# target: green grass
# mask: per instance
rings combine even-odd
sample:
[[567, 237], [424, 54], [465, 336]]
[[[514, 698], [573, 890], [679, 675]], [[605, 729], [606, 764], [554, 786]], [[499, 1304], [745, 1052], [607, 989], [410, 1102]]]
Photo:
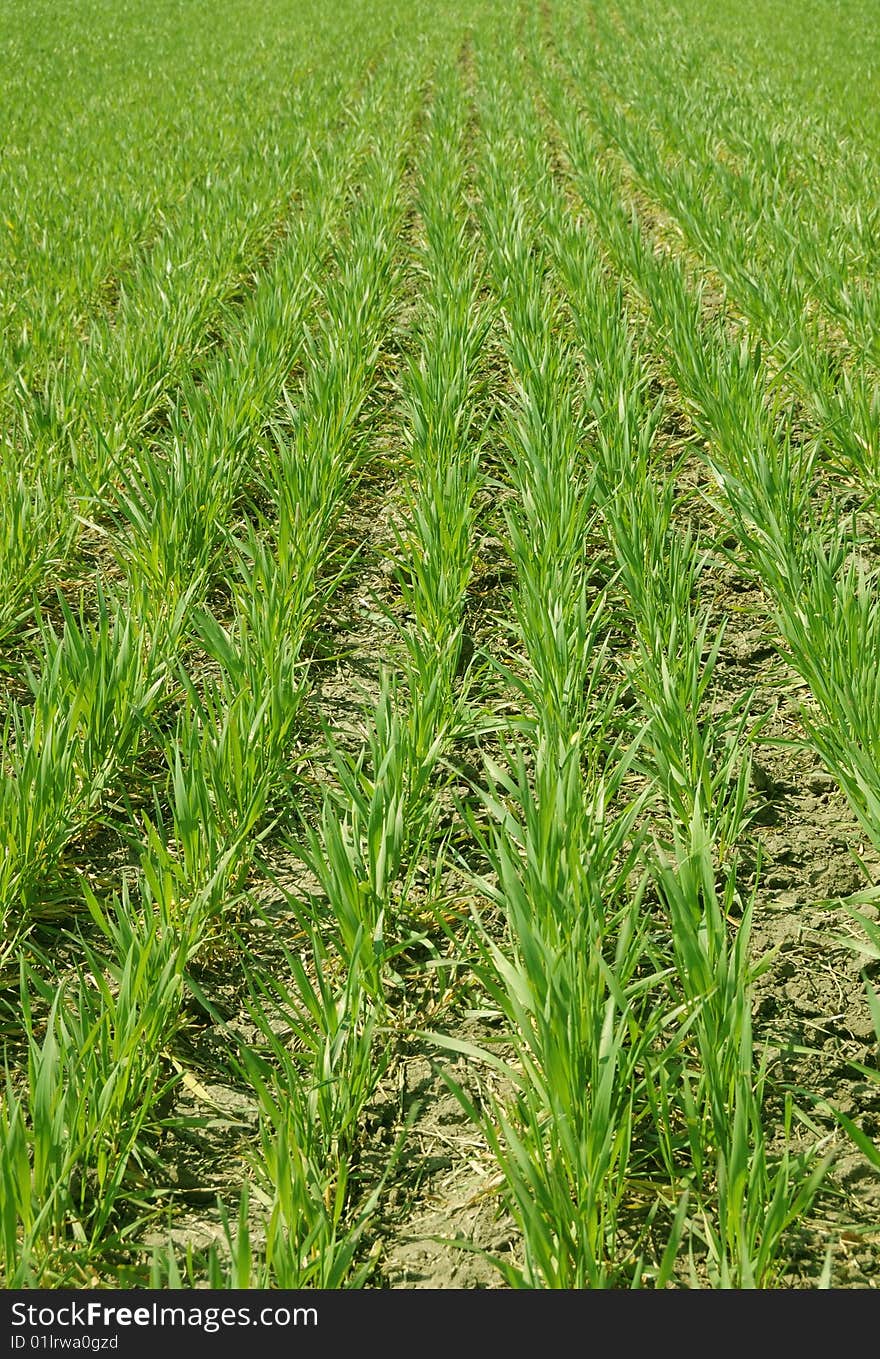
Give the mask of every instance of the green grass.
[[[6, 1287], [406, 1287], [395, 1252], [445, 1192], [437, 1162], [461, 1173], [507, 1243], [485, 1252], [499, 1286], [529, 1288], [863, 1286], [845, 1241], [877, 1236], [872, 1197], [848, 1189], [880, 1171], [875, 1105], [878, 1017], [876, 896], [880, 841], [880, 384], [876, 112], [851, 96], [871, 81], [876, 45], [867, 4], [811, 0], [808, 23], [784, 0], [719, 10], [698, 0], [417, 3], [346, 1], [341, 9], [235, 0], [222, 7], [42, 0], [23, 14], [0, 0], [0, 59], [11, 74], [0, 121], [0, 1011], [5, 1065], [0, 1111], [0, 1280]], [[816, 954], [780, 965], [775, 920], [801, 941], [821, 910], [837, 913], [830, 934], [839, 1014], [798, 1009]], [[796, 856], [829, 820], [862, 887], [841, 901]], [[434, 1062], [461, 1112], [435, 1126], [431, 1092], [406, 1096], [412, 1060]], [[763, 864], [780, 843], [801, 874], [786, 893]], [[801, 771], [831, 790], [827, 806], [796, 787]], [[791, 760], [775, 783], [761, 772], [768, 750]]]

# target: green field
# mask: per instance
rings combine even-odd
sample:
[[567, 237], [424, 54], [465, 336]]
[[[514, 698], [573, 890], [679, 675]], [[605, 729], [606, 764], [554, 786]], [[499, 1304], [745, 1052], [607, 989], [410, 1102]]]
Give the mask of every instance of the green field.
[[30, 1287], [401, 1288], [866, 1288], [880, 1277], [880, 368], [880, 28], [875, 0], [340, 0], [0, 1], [0, 1021], [6, 1066], [0, 1113], [0, 1286]]

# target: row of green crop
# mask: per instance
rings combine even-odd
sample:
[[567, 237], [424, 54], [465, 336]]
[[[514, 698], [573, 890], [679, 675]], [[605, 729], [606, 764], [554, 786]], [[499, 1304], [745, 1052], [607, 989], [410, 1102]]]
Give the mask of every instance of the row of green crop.
[[[336, 180], [337, 160], [317, 167], [309, 217], [289, 236], [264, 287], [257, 287], [239, 335], [230, 334], [223, 354], [179, 404], [165, 447], [147, 443], [125, 469], [123, 482], [105, 511], [116, 521], [112, 545], [126, 588], [111, 602], [100, 592], [96, 620], [75, 616], [62, 600], [63, 628], [59, 634], [49, 621], [41, 625], [30, 701], [10, 703], [4, 740], [3, 915], [7, 930], [45, 896], [47, 881], [67, 844], [86, 829], [120, 776], [132, 775], [145, 725], [174, 682], [174, 661], [224, 552], [230, 553], [231, 516], [253, 475], [254, 457], [263, 431], [275, 411], [291, 366], [308, 348], [305, 311], [314, 297], [329, 227], [344, 205], [346, 180]], [[289, 498], [287, 591], [312, 595], [296, 555], [305, 553], [314, 574], [323, 546], [321, 518], [313, 525], [311, 543], [304, 537], [302, 517], [306, 509], [281, 453], [274, 465], [262, 458], [261, 477]], [[267, 668], [255, 639], [229, 679], [230, 691], [241, 704], [245, 678], [254, 714], [266, 697]], [[352, 156], [369, 135], [395, 82], [392, 78], [364, 97], [364, 106], [354, 123]], [[255, 535], [232, 547], [244, 580], [258, 573], [262, 539]], [[318, 471], [305, 458], [300, 480], [311, 481]], [[255, 615], [256, 629], [271, 629], [271, 620]], [[294, 676], [277, 677], [285, 695]], [[224, 773], [218, 769], [216, 795], [222, 797]], [[281, 697], [275, 699], [276, 714], [287, 706]], [[311, 485], [324, 495], [320, 476]], [[303, 638], [291, 638], [298, 653]]]
[[[406, 789], [387, 817], [386, 782], [336, 753], [341, 792], [300, 838], [299, 853], [325, 888], [326, 902], [289, 898], [297, 945], [279, 940], [274, 969], [241, 958], [235, 930], [258, 845], [277, 822], [295, 820], [297, 744], [309, 687], [310, 637], [350, 566], [335, 527], [375, 451], [373, 395], [401, 295], [400, 247], [413, 123], [432, 53], [428, 43], [383, 64], [328, 145], [303, 156], [296, 212], [242, 307], [213, 307], [223, 327], [222, 349], [199, 355], [212, 307], [194, 313], [182, 289], [174, 306], [189, 326], [171, 352], [133, 366], [134, 401], [119, 398], [107, 369], [107, 407], [78, 456], [80, 478], [92, 494], [90, 531], [105, 536], [116, 583], [87, 585], [74, 610], [60, 597], [58, 623], [38, 612], [27, 701], [9, 700], [5, 745], [5, 960], [21, 957], [22, 1063], [10, 1065], [2, 1118], [3, 1278], [10, 1284], [84, 1280], [93, 1269], [142, 1272], [140, 1235], [165, 1201], [180, 1207], [169, 1176], [182, 1125], [172, 1106], [182, 1066], [175, 1055], [186, 990], [220, 1023], [192, 970], [220, 951], [239, 958], [256, 1038], [244, 1048], [230, 1032], [230, 1063], [257, 1106], [258, 1129], [236, 1222], [225, 1216], [226, 1246], [198, 1263], [159, 1251], [152, 1276], [162, 1283], [205, 1277], [218, 1286], [341, 1286], [364, 1277], [356, 1252], [381, 1186], [355, 1177], [361, 1115], [388, 1061], [385, 990], [400, 934], [395, 924], [383, 938], [384, 904], [405, 861], [415, 861], [434, 826], [435, 803], [427, 788], [456, 715], [461, 602], [467, 579], [476, 472], [467, 427], [484, 322], [469, 315], [478, 284], [446, 211], [461, 189], [446, 160], [463, 108], [440, 93], [430, 118], [419, 199], [433, 299], [425, 311], [421, 355], [405, 373], [408, 439], [420, 473], [444, 450], [448, 462], [432, 498], [415, 489], [400, 539], [412, 564], [411, 713], [385, 702], [391, 726], [380, 742]], [[32, 928], [52, 894], [57, 915], [87, 905], [92, 924], [74, 935], [80, 958], [60, 981]], [[105, 871], [77, 873], [69, 849], [105, 822], [126, 841], [136, 866], [121, 894]], [[46, 427], [39, 452], [48, 468], [59, 459], [57, 428]], [[107, 328], [108, 356], [125, 356], [124, 334], [117, 322]], [[315, 112], [328, 128], [337, 115], [326, 91]], [[82, 541], [70, 536], [66, 568], [75, 570]], [[447, 362], [459, 373], [456, 396], [446, 393]], [[419, 676], [431, 672], [437, 683], [423, 698]], [[413, 739], [407, 748], [396, 739], [401, 723]], [[84, 420], [71, 392], [70, 420]]]
[[[467, 228], [456, 202], [464, 170], [458, 160], [463, 108], [454, 74], [444, 62], [433, 75], [420, 151], [415, 211], [423, 242], [415, 255], [421, 298], [416, 314], [413, 349], [404, 359], [399, 416], [414, 475], [392, 528], [406, 622], [398, 622], [402, 675], [382, 677], [375, 702], [364, 709], [365, 744], [355, 751], [327, 730], [332, 777], [314, 825], [307, 822], [294, 850], [321, 890], [319, 894], [284, 893], [307, 945], [299, 955], [284, 951], [291, 984], [264, 974], [254, 1009], [262, 1050], [245, 1056], [245, 1068], [260, 1096], [263, 1136], [254, 1177], [274, 1196], [265, 1248], [253, 1250], [245, 1231], [245, 1199], [237, 1229], [228, 1231], [234, 1269], [223, 1275], [215, 1254], [208, 1270], [215, 1282], [350, 1285], [364, 1277], [351, 1256], [378, 1202], [383, 1182], [368, 1186], [354, 1178], [364, 1111], [393, 1054], [394, 998], [400, 996], [402, 956], [417, 938], [424, 943], [424, 908], [411, 901], [415, 872], [423, 867], [437, 833], [438, 794], [445, 780], [441, 762], [460, 719], [462, 696], [458, 683], [463, 599], [470, 568], [472, 503], [478, 472], [469, 436], [482, 326], [472, 263], [461, 249]], [[302, 1252], [309, 1269], [272, 1256], [284, 1243]], [[299, 1042], [296, 1056], [276, 1037], [279, 1019]], [[180, 1277], [172, 1260], [157, 1277]]]
[[[162, 309], [162, 293], [203, 278], [227, 252], [230, 265], [243, 276], [257, 247], [268, 245], [296, 182], [305, 110], [338, 108], [352, 75], [377, 54], [383, 37], [361, 7], [350, 5], [344, 34], [302, 6], [277, 30], [279, 15], [244, 0], [226, 8], [219, 30], [210, 19], [210, 7], [159, 7], [144, 15], [138, 8], [76, 3], [51, 16], [55, 6], [40, 6], [22, 23], [11, 5], [2, 24], [2, 62], [9, 75], [3, 109], [4, 155], [0, 183], [4, 209], [0, 245], [0, 390], [25, 388], [30, 401], [51, 403], [58, 383], [75, 385], [87, 351], [102, 343], [115, 318], [144, 317]], [[334, 69], [341, 45], [348, 44], [349, 59]]]
[[[503, 1275], [511, 1286], [774, 1285], [789, 1265], [789, 1229], [808, 1213], [826, 1168], [814, 1151], [797, 1157], [792, 1103], [772, 1123], [767, 1071], [751, 1034], [751, 902], [737, 882], [737, 852], [746, 825], [753, 694], [723, 705], [714, 673], [723, 637], [703, 596], [704, 548], [687, 524], [652, 382], [657, 352], [706, 448], [719, 515], [735, 532], [744, 564], [767, 589], [788, 655], [811, 688], [806, 730], [880, 849], [877, 588], [855, 533], [815, 509], [815, 454], [761, 355], [705, 315], [686, 268], [655, 250], [623, 206], [622, 180], [603, 166], [595, 125], [622, 147], [652, 191], [668, 193], [734, 291], [740, 239], [770, 183], [728, 215], [696, 177], [671, 177], [654, 140], [611, 99], [571, 98], [584, 59], [547, 46], [546, 16], [535, 5], [510, 18], [490, 4], [474, 15], [417, 13], [372, 77], [353, 58], [361, 37], [376, 52], [392, 30], [357, 6], [346, 18], [353, 68], [303, 94], [283, 174], [256, 204], [206, 209], [204, 241], [185, 210], [168, 234], [182, 268], [156, 272], [157, 251], [143, 253], [113, 313], [97, 316], [81, 364], [58, 363], [47, 409], [25, 383], [15, 442], [30, 455], [6, 536], [6, 640], [56, 571], [77, 575], [78, 603], [39, 608], [28, 644], [27, 699], [7, 702], [0, 804], [2, 962], [20, 977], [0, 1120], [0, 1273], [7, 1286], [144, 1276], [142, 1235], [168, 1201], [171, 1228], [186, 1220], [170, 1171], [182, 1137], [201, 1126], [175, 1111], [188, 994], [228, 1046], [228, 1069], [255, 1109], [256, 1131], [227, 1119], [246, 1180], [236, 1213], [220, 1212], [226, 1240], [204, 1258], [157, 1250], [152, 1281], [234, 1287], [349, 1286], [369, 1277], [366, 1237], [394, 1159], [363, 1155], [364, 1115], [411, 1019], [407, 969], [475, 966], [509, 1055], [433, 1034], [438, 1043], [498, 1069], [510, 1091], [479, 1109], [458, 1091], [494, 1155], [519, 1236]], [[340, 524], [363, 478], [379, 480], [379, 464], [400, 476], [386, 513], [397, 588], [390, 665], [361, 711], [364, 744], [328, 732], [308, 777], [298, 749], [313, 725], [311, 645], [352, 564]], [[488, 513], [509, 557], [510, 605], [481, 657], [468, 636], [479, 516]], [[818, 381], [816, 336], [804, 320], [795, 345], [818, 433], [859, 413], [853, 389]], [[275, 911], [250, 892], [267, 837], [289, 828], [297, 878]], [[217, 957], [235, 970], [250, 1024], [248, 1043], [222, 1020], [205, 979]], [[125, 841], [133, 864], [124, 885], [79, 858], [103, 824]], [[88, 910], [64, 973], [37, 927], [51, 913]], [[804, 311], [778, 287], [748, 320], [778, 338]], [[447, 829], [461, 745], [484, 766]], [[83, 587], [84, 517], [106, 545], [102, 573]], [[471, 924], [437, 909], [463, 874], [476, 905]], [[250, 952], [237, 926], [245, 912], [273, 941], [267, 958]], [[437, 924], [446, 930], [453, 961], [437, 954]], [[362, 86], [340, 117], [339, 93]], [[654, 105], [673, 129], [673, 101]]]
[[[853, 281], [873, 283], [877, 249], [869, 186], [877, 171], [872, 157], [840, 134], [840, 126], [818, 115], [815, 104], [793, 100], [785, 86], [773, 81], [763, 65], [720, 61], [707, 25], [692, 26], [667, 8], [661, 24], [662, 2], [653, 11], [643, 6], [619, 15], [622, 31], [610, 27], [602, 14], [597, 14], [593, 57], [602, 73], [610, 100], [633, 111], [646, 100], [651, 106], [651, 127], [671, 159], [687, 161], [687, 171], [700, 175], [702, 192], [749, 218], [749, 234], [741, 237], [745, 253], [760, 260], [762, 267], [780, 267], [779, 248], [787, 267], [817, 290], [833, 314], [846, 311], [846, 291]], [[796, 238], [800, 249], [791, 251]]]
[[[860, 154], [870, 158], [880, 132], [874, 105], [862, 96], [876, 66], [879, 48], [870, 0], [841, 3], [836, 0], [808, 0], [793, 15], [785, 0], [762, 0], [758, 3], [734, 3], [722, 10], [695, 0], [671, 8], [661, 0], [657, 5], [636, 7], [635, 20], [638, 25], [644, 15], [647, 31], [670, 35], [686, 51], [697, 45], [705, 51], [717, 70], [748, 86], [753, 83], [760, 89], [764, 109], [783, 124], [805, 113], [845, 155]], [[633, 9], [624, 3], [618, 9], [631, 22]]]
[[[77, 617], [66, 611], [62, 633], [43, 627], [44, 665], [29, 705], [12, 705], [6, 752], [7, 932], [45, 906], [45, 882], [72, 836], [85, 829], [110, 786], [152, 783], [154, 806], [120, 825], [140, 847], [139, 887], [106, 905], [81, 882], [100, 936], [41, 1024], [26, 1027], [26, 1080], [10, 1090], [4, 1116], [5, 1278], [14, 1283], [86, 1269], [89, 1260], [119, 1254], [163, 1191], [161, 1130], [168, 1122], [169, 1050], [178, 1027], [186, 971], [193, 957], [229, 932], [230, 916], [257, 841], [291, 794], [289, 755], [307, 677], [307, 636], [338, 580], [326, 550], [365, 453], [360, 423], [390, 322], [408, 126], [420, 95], [421, 68], [403, 57], [366, 93], [354, 119], [347, 159], [317, 166], [303, 227], [289, 236], [235, 343], [181, 403], [166, 446], [144, 450], [137, 469], [150, 483], [150, 516], [131, 513], [136, 472], [129, 473], [125, 520], [118, 507], [115, 546], [128, 587]], [[253, 1057], [248, 1073], [261, 1107], [259, 1172], [267, 1216], [261, 1268], [275, 1282], [338, 1281], [350, 1265], [351, 1248], [332, 1244], [346, 1201], [345, 1151], [338, 1123], [316, 1124], [314, 1100], [323, 1101], [328, 1122], [356, 1089], [347, 1069], [331, 1099], [325, 1066], [341, 1043], [337, 993], [322, 989], [320, 964], [311, 1000], [325, 1002], [325, 1030], [312, 1034], [316, 1073], [305, 1095], [302, 1069], [284, 1054], [267, 1019], [264, 1038], [276, 1044], [277, 1062]], [[23, 1005], [48, 998], [47, 958], [22, 974]], [[186, 662], [180, 643], [196, 636], [209, 661], [206, 679]], [[209, 577], [224, 587], [229, 603], [222, 618], [203, 608]], [[151, 748], [146, 768], [165, 765], [165, 777], [137, 773], [140, 746]], [[304, 326], [330, 253], [320, 313]], [[160, 1187], [143, 1191], [144, 1170]], [[240, 527], [228, 522], [240, 499]], [[297, 363], [302, 376], [284, 390]], [[357, 988], [354, 970], [342, 990]]]
[[664, 357], [694, 424], [709, 443], [709, 460], [721, 494], [721, 502], [755, 573], [770, 593], [789, 658], [809, 685], [816, 707], [805, 714], [806, 728], [875, 845], [880, 837], [877, 796], [880, 785], [880, 749], [877, 736], [876, 669], [878, 613], [876, 574], [861, 555], [858, 533], [833, 511], [824, 514], [813, 498], [816, 445], [798, 441], [796, 424], [782, 399], [772, 400], [759, 352], [730, 338], [720, 321], [705, 318], [682, 265], [673, 258], [660, 258], [623, 210], [612, 180], [595, 157], [589, 133], [567, 99], [565, 90], [546, 68], [541, 76], [563, 133], [573, 183], [614, 258], [644, 297], [649, 308], [652, 340]]
[[[593, 63], [575, 47], [567, 48], [563, 66], [602, 137], [619, 149], [641, 185], [679, 224], [688, 242], [723, 280], [725, 288], [765, 348], [767, 387], [794, 392], [835, 467], [875, 489], [880, 445], [880, 387], [876, 371], [877, 304], [869, 287], [860, 286], [859, 273], [872, 280], [871, 225], [845, 249], [839, 237], [853, 219], [859, 223], [864, 184], [856, 201], [824, 192], [817, 203], [799, 201], [782, 176], [774, 146], [757, 146], [741, 174], [728, 171], [711, 152], [718, 135], [717, 96], [696, 108], [687, 101], [688, 84], [675, 82], [657, 88], [650, 75], [656, 68], [657, 52], [628, 45], [623, 96], [598, 89], [591, 79]], [[832, 327], [842, 328], [845, 341], [843, 354]], [[761, 127], [761, 114], [756, 111], [748, 126]], [[825, 325], [816, 311], [825, 308]], [[624, 50], [618, 36], [616, 54]], [[614, 70], [616, 86], [622, 75]]]
[[[468, 818], [490, 871], [477, 884], [507, 920], [506, 941], [481, 926], [484, 982], [507, 1021], [517, 1059], [505, 1068], [517, 1094], [480, 1121], [500, 1164], [524, 1245], [524, 1266], [505, 1270], [510, 1283], [529, 1286], [596, 1286], [669, 1280], [684, 1231], [715, 1283], [769, 1284], [785, 1260], [784, 1233], [814, 1195], [822, 1170], [767, 1154], [763, 1073], [751, 1042], [748, 903], [733, 939], [727, 922], [738, 893], [732, 864], [716, 886], [716, 863], [741, 824], [748, 766], [738, 755], [746, 715], [735, 711], [721, 728], [707, 718], [705, 697], [718, 647], [692, 600], [700, 569], [695, 544], [673, 524], [661, 469], [651, 467], [656, 414], [648, 402], [646, 374], [620, 316], [620, 298], [604, 281], [598, 253], [568, 223], [548, 179], [540, 125], [523, 100], [516, 51], [498, 41], [481, 59], [480, 114], [487, 153], [480, 189], [485, 239], [507, 326], [506, 348], [516, 388], [508, 436], [511, 501], [505, 520], [516, 581], [514, 604], [528, 719], [500, 762], [489, 761], [485, 813]], [[617, 688], [608, 675], [605, 592], [595, 588], [597, 535], [617, 563], [635, 646], [626, 675], [639, 705], [621, 727]], [[665, 850], [645, 838], [643, 815], [649, 796], [658, 796], [672, 822], [672, 846]], [[646, 792], [628, 791], [637, 768], [647, 780]], [[658, 893], [665, 926], [646, 905]], [[570, 294], [571, 317], [554, 275]]]
[[[698, 49], [690, 54], [691, 72], [686, 106], [672, 95], [679, 81], [651, 92], [652, 115], [662, 132], [667, 157], [701, 165], [700, 193], [712, 200], [714, 209], [737, 214], [744, 226], [737, 233], [742, 251], [758, 271], [782, 276], [802, 306], [821, 307], [852, 342], [857, 356], [872, 355], [876, 367], [878, 351], [876, 347], [878, 238], [876, 215], [871, 209], [876, 164], [869, 155], [850, 155], [835, 126], [814, 126], [809, 105], [791, 108], [781, 126], [769, 117], [765, 79], [748, 99], [741, 83], [727, 87], [723, 101], [703, 69], [695, 83], [692, 69], [703, 54]], [[641, 29], [639, 79], [647, 75], [646, 32]], [[663, 44], [662, 62], [675, 59], [675, 37]], [[734, 164], [728, 167], [719, 150], [730, 145]]]
[[[82, 522], [98, 518], [110, 484], [129, 481], [126, 506], [132, 519], [157, 488], [144, 484], [168, 474], [149, 429], [167, 423], [178, 438], [177, 460], [191, 424], [201, 425], [201, 440], [222, 433], [223, 413], [215, 420], [210, 403], [223, 397], [218, 384], [242, 383], [247, 371], [235, 348], [279, 347], [276, 326], [286, 320], [278, 294], [304, 232], [320, 255], [327, 227], [315, 200], [323, 181], [356, 151], [359, 120], [323, 145], [337, 113], [329, 88], [310, 110], [295, 99], [297, 144], [284, 148], [289, 160], [282, 177], [264, 181], [262, 200], [240, 168], [231, 185], [220, 185], [205, 199], [197, 197], [160, 246], [135, 269], [113, 315], [97, 317], [82, 352], [57, 364], [46, 393], [23, 391], [19, 419], [3, 462], [2, 557], [6, 585], [1, 630], [7, 635], [26, 618], [34, 592], [44, 592], [48, 579], [74, 560]], [[282, 239], [272, 266], [260, 271], [240, 307], [229, 305], [260, 250], [260, 239], [280, 228], [293, 234]], [[302, 216], [279, 223], [279, 214], [290, 195], [290, 176], [296, 172]], [[252, 418], [250, 393], [242, 391], [241, 418]], [[279, 384], [277, 367], [258, 382]], [[201, 499], [187, 509], [199, 519]], [[261, 175], [265, 157], [257, 155]]]

